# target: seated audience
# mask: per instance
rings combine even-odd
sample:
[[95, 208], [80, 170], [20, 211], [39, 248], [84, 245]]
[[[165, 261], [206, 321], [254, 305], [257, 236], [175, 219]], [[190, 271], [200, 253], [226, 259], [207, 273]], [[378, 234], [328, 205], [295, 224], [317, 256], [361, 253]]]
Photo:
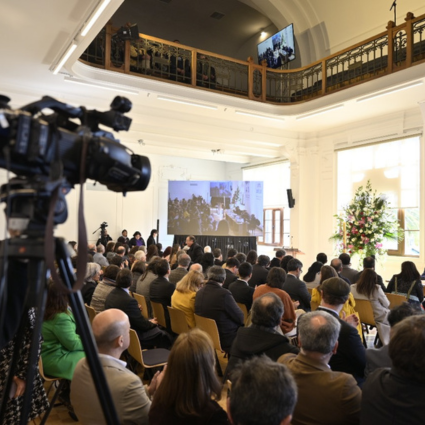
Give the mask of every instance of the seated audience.
[[123, 269], [125, 266], [127, 262], [128, 265], [128, 260], [123, 260], [125, 259], [121, 256], [117, 254], [115, 254], [109, 261], [110, 265], [114, 265], [121, 269]]
[[140, 307], [137, 302], [129, 293], [129, 289], [132, 279], [131, 271], [127, 269], [123, 269], [118, 273], [116, 281], [116, 286], [107, 297], [105, 303], [105, 310], [110, 309], [118, 309], [123, 311], [128, 317], [130, 322], [131, 328], [135, 330], [138, 335], [143, 348], [151, 348], [156, 347], [169, 348], [170, 342], [167, 334], [158, 328], [156, 319], [147, 320], [141, 313]]
[[162, 383], [156, 391], [149, 414], [149, 425], [228, 425], [226, 412], [215, 402], [221, 398], [221, 385], [215, 374], [215, 351], [210, 337], [202, 331], [195, 328], [189, 332], [179, 335], [172, 348]]
[[172, 250], [172, 247], [170, 246], [168, 246], [165, 250], [163, 254], [163, 258], [167, 260], [170, 264], [170, 258]]
[[[163, 373], [156, 372], [149, 386], [145, 386], [139, 377], [126, 368], [126, 363], [120, 360], [122, 353], [129, 347], [130, 341], [129, 335], [130, 325], [127, 315], [118, 309], [109, 309], [97, 315], [94, 319], [92, 325], [93, 334], [98, 348], [100, 362], [104, 372], [118, 416], [120, 425], [140, 424], [148, 425], [148, 416], [152, 397], [162, 378]], [[85, 357], [77, 364], [71, 386], [71, 399], [80, 423], [87, 425], [97, 424], [102, 425], [106, 424], [91, 372]]]
[[207, 253], [212, 253], [211, 247], [207, 245], [207, 246], [204, 247], [204, 254]]
[[141, 262], [146, 263], [146, 253], [142, 250], [140, 248], [134, 253], [135, 261], [143, 261]]
[[246, 306], [248, 313], [250, 310], [252, 305], [253, 299], [254, 288], [249, 286], [249, 281], [252, 276], [252, 266], [249, 262], [245, 262], [240, 265], [238, 270], [239, 274], [239, 278], [232, 282], [229, 286], [229, 290], [232, 294], [236, 302], [243, 304]]
[[342, 264], [342, 269], [340, 273], [341, 276], [346, 278], [351, 282], [349, 283], [354, 283], [354, 279], [356, 279], [358, 274], [357, 270], [351, 268], [351, 259], [350, 255], [346, 253], [341, 253], [338, 258], [341, 260]]
[[121, 235], [117, 240], [117, 242], [128, 245], [129, 243], [128, 233], [126, 229], [123, 229]]
[[93, 262], [91, 263], [87, 263], [86, 273], [83, 286], [81, 289], [81, 294], [83, 298], [85, 304], [90, 305], [94, 291], [99, 281], [101, 273], [101, 268], [99, 264]]
[[207, 275], [208, 269], [214, 265], [214, 257], [212, 253], [204, 253], [202, 257], [200, 262], [201, 266], [202, 264], [203, 272], [206, 279]]
[[235, 257], [239, 262], [241, 264], [244, 262], [246, 262], [247, 257], [243, 252], [239, 252], [235, 255], [234, 259]]
[[311, 289], [315, 288], [319, 285], [320, 279], [320, 272], [323, 265], [321, 262], [316, 262], [312, 263], [307, 272], [303, 277], [303, 280], [306, 284], [307, 288]]
[[325, 311], [331, 314], [338, 319], [341, 325], [341, 329], [339, 335], [337, 352], [330, 358], [329, 365], [333, 371], [345, 372], [353, 375], [359, 385], [363, 383], [365, 364], [365, 350], [360, 337], [356, 328], [359, 322], [358, 317], [353, 314], [346, 317], [345, 320], [340, 319], [339, 314], [350, 293], [350, 285], [338, 277], [334, 277], [324, 281], [321, 286], [322, 299], [317, 311]]
[[247, 255], [246, 260], [246, 262], [250, 263], [253, 266], [257, 263], [258, 257], [257, 251], [253, 250], [250, 250]]
[[78, 248], [77, 250], [78, 245], [76, 241], [69, 241], [68, 244], [70, 251], [70, 256], [72, 257], [77, 255], [78, 253]]
[[387, 316], [389, 312], [389, 308], [390, 302], [385, 294], [377, 283], [377, 274], [371, 269], [364, 270], [356, 284], [351, 285], [351, 292], [355, 299], [366, 300], [370, 301], [380, 340], [381, 340], [382, 344], [387, 345], [389, 341], [390, 326], [388, 322]]
[[[366, 350], [366, 358], [365, 379], [372, 372], [377, 369], [383, 367], [388, 368], [392, 368], [392, 362], [389, 353], [389, 345], [384, 345], [383, 347], [377, 348], [370, 348]], [[407, 317], [422, 313], [410, 304], [406, 302], [391, 309], [388, 315], [388, 321], [391, 329], [398, 323]]]
[[278, 267], [282, 266], [281, 265], [281, 262], [283, 258], [285, 255], [285, 251], [280, 249], [275, 252], [275, 257], [271, 260], [269, 268]]
[[393, 327], [389, 347], [389, 355], [393, 364], [391, 369], [381, 368], [369, 375], [363, 389], [363, 394], [361, 408], [360, 424], [364, 425], [389, 424], [399, 425], [412, 424], [420, 424], [424, 423], [423, 402], [425, 395], [425, 363], [422, 358], [425, 350], [425, 315], [421, 314], [406, 318]]
[[268, 274], [267, 283], [256, 288], [252, 298], [254, 300], [267, 293], [273, 293], [280, 298], [284, 306], [284, 310], [280, 326], [283, 334], [289, 333], [294, 329], [296, 321], [296, 317], [294, 305], [288, 293], [282, 289], [287, 275], [283, 269], [275, 267], [270, 270]]
[[145, 273], [146, 269], [146, 263], [143, 261], [138, 260], [134, 262], [131, 268], [132, 273], [133, 277], [132, 280], [132, 284], [130, 288], [130, 292], [136, 292], [137, 284], [138, 281], [141, 276]]
[[105, 249], [104, 245], [100, 244], [96, 247], [96, 251], [97, 251], [93, 256], [93, 262], [98, 264], [102, 267], [107, 267], [109, 264], [105, 256], [104, 257]]
[[216, 248], [213, 250], [214, 260], [214, 265], [222, 266], [223, 264], [223, 259], [222, 252], [220, 248]]
[[188, 255], [186, 254], [186, 250], [182, 249], [179, 249], [176, 254], [176, 259], [174, 263], [175, 264], [171, 264], [170, 262], [171, 270], [172, 270], [176, 269], [178, 266], [178, 260], [180, 256], [180, 255], [184, 254]]
[[195, 263], [194, 263], [189, 267], [189, 271], [193, 271], [193, 270], [197, 271], [201, 273], [203, 273], [203, 269], [201, 264]]
[[162, 244], [158, 242], [156, 245], [156, 246], [158, 250], [158, 256], [161, 258], [165, 257], [164, 256], [164, 252], [162, 250]]
[[[355, 275], [351, 281], [351, 285], [357, 282], [360, 277], [362, 272], [367, 269], [371, 269], [375, 271], [375, 258], [371, 257], [365, 257], [363, 260], [363, 269], [360, 273], [359, 271], [356, 276]], [[381, 287], [384, 292], [387, 292], [387, 290], [380, 275], [377, 275], [378, 281], [378, 283]]]
[[231, 425], [287, 425], [291, 423], [292, 416], [297, 400], [297, 388], [294, 380], [288, 368], [263, 356], [255, 357], [241, 364], [239, 368], [233, 372], [231, 377], [232, 385], [229, 397], [227, 401], [227, 410]]
[[180, 245], [178, 244], [174, 244], [170, 255], [170, 261], [169, 259], [171, 269], [173, 270], [173, 266], [176, 262], [177, 264], [177, 254], [180, 249]]
[[259, 356], [263, 354], [275, 361], [282, 355], [286, 353], [298, 353], [298, 349], [290, 343], [287, 337], [282, 335], [279, 331], [281, 321], [284, 311], [284, 307], [282, 302], [278, 296], [272, 293], [266, 293], [255, 300], [252, 307], [252, 325], [248, 327], [240, 327], [231, 348], [229, 361], [227, 366], [226, 375], [230, 373], [238, 362], [246, 360], [254, 356]]
[[234, 257], [228, 258], [225, 267], [224, 268], [226, 277], [223, 286], [223, 288], [228, 289], [231, 283], [235, 281], [237, 279], [238, 269], [240, 265], [239, 261]]
[[146, 245], [145, 244], [145, 242], [140, 232], [138, 231], [137, 231], [133, 234], [133, 238], [128, 242], [128, 246], [131, 248], [135, 246], [139, 246], [138, 247]]
[[164, 259], [160, 259], [156, 264], [155, 271], [156, 269], [157, 278], [152, 281], [150, 285], [149, 292], [149, 298], [151, 302], [155, 302], [159, 303], [163, 306], [167, 329], [171, 330], [170, 320], [168, 311], [167, 306], [171, 306], [171, 297], [175, 289], [175, 285], [169, 282], [168, 277], [170, 273], [170, 270], [168, 261]]
[[337, 273], [338, 277], [342, 279], [348, 283], [349, 284], [351, 284], [350, 280], [346, 278], [341, 275], [342, 267], [342, 261], [338, 258], [334, 258], [333, 260], [332, 258], [330, 265], [334, 268]]
[[146, 261], [149, 263], [152, 259], [154, 257], [158, 257], [158, 249], [156, 245], [154, 244], [150, 245], [148, 245], [148, 247], [146, 255]]
[[407, 300], [415, 307], [421, 310], [421, 303], [423, 302], [424, 298], [423, 286], [420, 277], [420, 275], [414, 263], [410, 261], [406, 261], [401, 264], [401, 273], [393, 276], [388, 284], [386, 292], [393, 293], [406, 296]]
[[93, 257], [95, 255], [96, 251], [96, 245], [92, 243], [89, 243], [88, 246], [88, 250], [87, 254], [92, 256]]
[[230, 248], [227, 253], [227, 258], [226, 262], [222, 265], [224, 269], [225, 267], [226, 269], [227, 260], [234, 257], [237, 254], [237, 250], [233, 248]]
[[103, 276], [103, 280], [98, 282], [93, 294], [90, 306], [98, 313], [105, 310], [105, 301], [107, 296], [116, 286], [116, 277], [120, 269], [114, 265], [109, 265], [105, 270]]
[[316, 257], [316, 261], [321, 262], [324, 266], [327, 262], [327, 255], [324, 253], [318, 253]]
[[[312, 296], [311, 301], [315, 303], [316, 305], [320, 305], [322, 299], [321, 292], [321, 286], [324, 281], [330, 278], [334, 277], [338, 277], [336, 270], [330, 266], [325, 265], [321, 267], [320, 277], [320, 281], [318, 286], [312, 290]], [[354, 314], [358, 315], [355, 309], [355, 300], [353, 294], [350, 292], [348, 299], [344, 304], [339, 314], [340, 318], [342, 319], [347, 316]], [[363, 340], [362, 325], [359, 321], [357, 326], [357, 330], [362, 340]]]
[[288, 264], [290, 260], [292, 260], [294, 257], [290, 255], [285, 255], [281, 261], [281, 263], [280, 267], [285, 270], [286, 274], [288, 272], [287, 267]]
[[244, 315], [236, 303], [231, 293], [222, 287], [225, 277], [225, 272], [223, 268], [219, 266], [214, 266], [209, 269], [208, 276], [208, 282], [197, 293], [195, 300], [195, 314], [215, 320], [217, 325], [222, 349], [226, 352], [229, 352], [233, 341], [236, 335], [238, 328], [244, 325]]
[[178, 261], [178, 267], [170, 272], [169, 279], [170, 282], [175, 285], [188, 273], [188, 268], [190, 264], [191, 260], [189, 256], [188, 255], [184, 253], [179, 256]]
[[248, 284], [253, 288], [265, 284], [267, 281], [268, 272], [269, 272], [267, 268], [270, 262], [270, 258], [265, 255], [259, 255], [257, 262], [253, 267], [252, 276]]
[[111, 241], [107, 243], [105, 251], [105, 254], [104, 254], [108, 262], [109, 262], [110, 259], [115, 256], [115, 242]]
[[295, 425], [306, 424], [321, 424], [325, 425], [358, 424], [359, 420], [361, 397], [361, 391], [352, 375], [346, 373], [333, 371], [329, 368], [328, 363], [330, 359], [337, 351], [339, 334], [341, 326], [337, 319], [327, 312], [317, 311], [302, 315], [298, 322], [298, 338], [300, 349], [299, 355], [285, 354], [278, 361], [288, 366], [294, 377], [298, 388], [298, 398], [291, 423]]
[[307, 287], [305, 283], [299, 279], [302, 272], [303, 265], [298, 259], [294, 258], [288, 262], [287, 269], [287, 276], [282, 289], [286, 291], [289, 295], [293, 301], [299, 301], [299, 308], [305, 311], [311, 311], [310, 300], [311, 302], [311, 296], [307, 289]]
[[144, 296], [148, 307], [149, 317], [153, 317], [153, 314], [149, 296], [150, 292], [150, 286], [153, 280], [154, 280], [158, 277], [156, 273], [156, 265], [160, 259], [159, 257], [154, 257], [151, 261], [147, 266], [145, 271], [140, 277], [136, 285], [136, 293]]
[[196, 294], [204, 281], [204, 277], [202, 273], [196, 270], [193, 270], [189, 272], [177, 283], [176, 288], [171, 298], [171, 307], [182, 310], [186, 316], [186, 320], [190, 328], [194, 328], [196, 326], [194, 317], [195, 309], [195, 300]]

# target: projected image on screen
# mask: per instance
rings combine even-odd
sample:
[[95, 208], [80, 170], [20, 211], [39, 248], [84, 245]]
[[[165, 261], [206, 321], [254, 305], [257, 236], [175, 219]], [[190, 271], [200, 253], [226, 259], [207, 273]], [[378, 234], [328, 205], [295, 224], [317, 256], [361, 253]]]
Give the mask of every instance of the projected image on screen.
[[263, 182], [255, 181], [170, 181], [168, 191], [168, 234], [190, 235], [247, 236], [261, 236], [263, 232]]

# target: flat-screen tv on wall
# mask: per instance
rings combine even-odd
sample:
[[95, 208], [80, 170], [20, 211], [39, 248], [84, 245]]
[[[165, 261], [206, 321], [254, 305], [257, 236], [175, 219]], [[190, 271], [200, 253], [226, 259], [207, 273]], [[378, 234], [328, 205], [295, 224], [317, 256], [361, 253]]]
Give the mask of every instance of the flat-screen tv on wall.
[[168, 234], [189, 235], [246, 236], [261, 236], [263, 232], [263, 182], [259, 181], [169, 181], [168, 192], [168, 223], [167, 230]]
[[279, 68], [286, 63], [295, 59], [295, 46], [293, 24], [290, 24], [258, 45], [258, 62], [260, 65], [263, 60], [267, 60], [267, 67], [276, 69]]

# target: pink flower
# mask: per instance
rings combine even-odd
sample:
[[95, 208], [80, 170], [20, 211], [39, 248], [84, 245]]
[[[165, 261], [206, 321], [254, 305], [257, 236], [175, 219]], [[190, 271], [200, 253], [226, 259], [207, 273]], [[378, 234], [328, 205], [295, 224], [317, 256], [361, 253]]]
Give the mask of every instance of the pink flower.
[[373, 219], [370, 217], [367, 218], [368, 222], [373, 222]]
[[375, 246], [375, 248], [379, 249], [383, 247], [383, 244], [381, 243], [376, 243]]
[[348, 249], [349, 248], [351, 249], [355, 247], [352, 245], [348, 245]]

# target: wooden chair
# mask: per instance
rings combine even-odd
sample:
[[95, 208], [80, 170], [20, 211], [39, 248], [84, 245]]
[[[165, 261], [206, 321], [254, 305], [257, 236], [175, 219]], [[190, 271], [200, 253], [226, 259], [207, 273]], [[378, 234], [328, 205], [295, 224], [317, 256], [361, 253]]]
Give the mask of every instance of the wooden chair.
[[[376, 324], [370, 300], [355, 299], [356, 304], [355, 309], [358, 312], [360, 321], [363, 325], [368, 326], [376, 327]], [[365, 337], [364, 326], [362, 326], [363, 342], [366, 348], [367, 348], [366, 338]]]
[[147, 350], [142, 350], [139, 338], [136, 331], [130, 328], [130, 344], [128, 348], [128, 352], [134, 359], [134, 360], [145, 368], [151, 368], [163, 366], [167, 364], [170, 351], [166, 349], [160, 348], [151, 349]]
[[44, 374], [43, 364], [41, 356], [39, 357], [38, 366], [40, 375], [43, 381], [51, 383], [47, 392], [47, 397], [54, 386], [55, 382], [59, 382], [55, 392], [50, 402], [49, 408], [44, 415], [42, 421], [41, 419], [40, 425], [44, 425], [46, 422], [52, 410], [55, 405], [57, 399], [66, 381], [60, 378], [50, 377]]
[[164, 310], [163, 305], [160, 303], [150, 301], [151, 303], [153, 314], [156, 318], [158, 322], [158, 324], [165, 328], [167, 327]]
[[167, 307], [169, 313], [171, 325], [171, 329], [174, 333], [179, 334], [187, 332], [191, 329], [190, 328], [187, 322], [185, 313], [182, 310], [168, 306]]
[[313, 288], [307, 288], [308, 291], [311, 296], [312, 294]]
[[86, 311], [90, 321], [90, 323], [92, 323], [97, 314], [94, 308], [91, 307], [86, 304], [85, 305]]
[[386, 293], [386, 295], [390, 303], [390, 304], [389, 308], [391, 309], [404, 303], [407, 302], [406, 297], [401, 295], [396, 294]]
[[212, 340], [215, 349], [216, 355], [216, 366], [218, 375], [222, 378], [223, 374], [219, 361], [217, 354], [217, 350], [221, 352], [221, 353], [225, 353], [221, 346], [219, 334], [217, 326], [215, 320], [203, 317], [195, 314], [195, 322], [197, 327], [208, 334]]
[[249, 326], [250, 322], [250, 312], [248, 312], [246, 305], [241, 303], [237, 303], [238, 306], [242, 311], [244, 315], [244, 322], [245, 326]]
[[149, 313], [147, 304], [146, 299], [143, 295], [138, 294], [134, 292], [133, 293], [133, 298], [135, 298], [136, 299], [138, 303], [142, 308], [141, 312], [144, 318], [145, 317], [148, 321], [149, 319]]

